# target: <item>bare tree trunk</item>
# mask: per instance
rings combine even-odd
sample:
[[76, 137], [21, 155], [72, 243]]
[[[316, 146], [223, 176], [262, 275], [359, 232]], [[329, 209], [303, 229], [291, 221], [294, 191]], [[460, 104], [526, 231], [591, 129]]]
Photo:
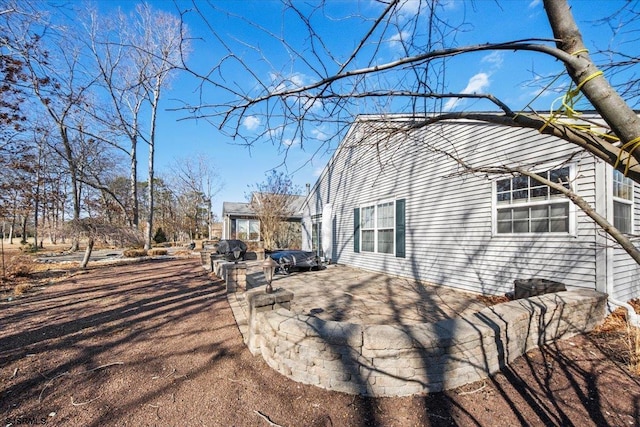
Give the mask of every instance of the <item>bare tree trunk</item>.
[[564, 186], [549, 180], [537, 174], [521, 169], [515, 169], [520, 173], [528, 176], [538, 181], [563, 194], [569, 199], [597, 224], [623, 248], [636, 263], [640, 264], [640, 251], [633, 243], [628, 236], [621, 232], [605, 218], [595, 211], [581, 196]]
[[153, 144], [150, 144], [149, 149], [149, 161], [148, 184], [148, 211], [146, 220], [145, 233], [145, 249], [150, 249], [151, 245], [153, 230], [153, 194], [154, 190], [153, 179], [154, 181], [153, 160], [154, 152]]
[[212, 217], [211, 202], [211, 198], [207, 199], [207, 223], [208, 235], [208, 239], [212, 239]]
[[12, 216], [12, 220], [10, 226], [8, 240], [9, 240], [9, 244], [13, 244], [14, 231], [15, 223], [15, 216]]
[[148, 211], [146, 224], [145, 247], [147, 250], [151, 248], [153, 233], [154, 189], [154, 166], [155, 144], [156, 121], [158, 105], [161, 91], [161, 80], [158, 78], [152, 94], [151, 107], [151, 120], [150, 127], [149, 148], [148, 171]]
[[22, 232], [21, 243], [26, 245], [27, 241], [27, 224], [28, 216], [26, 215], [22, 215], [21, 224]]
[[36, 197], [36, 200], [34, 206], [34, 216], [33, 214], [34, 220], [34, 247], [36, 251], [39, 246], [38, 226], [39, 204]]
[[42, 190], [41, 180], [42, 168], [42, 144], [39, 144], [37, 164], [36, 167], [36, 187], [34, 201], [34, 216], [33, 214], [34, 222], [34, 248], [37, 252], [39, 245], [38, 222], [40, 211], [40, 203], [42, 196], [41, 194]]
[[87, 265], [91, 255], [93, 247], [94, 247], [94, 239], [93, 237], [89, 237], [87, 245], [83, 259], [81, 263], [80, 268], [84, 269]]
[[5, 232], [5, 225], [3, 221], [2, 234], [2, 238], [0, 241], [1, 260], [2, 270], [2, 277], [3, 281], [6, 277], [5, 260], [4, 242]]
[[[66, 162], [67, 160], [71, 183], [73, 206], [73, 216], [72, 220], [77, 221], [80, 217], [81, 203], [80, 184], [78, 181], [78, 169], [77, 169], [72, 148], [68, 136], [67, 128], [62, 123], [59, 127], [60, 136], [65, 150]], [[79, 237], [74, 235], [72, 238], [72, 245], [70, 249], [73, 253], [79, 250]]]
[[137, 143], [134, 139], [131, 144], [130, 159], [130, 189], [131, 193], [132, 213], [132, 226], [137, 229], [139, 222], [139, 211], [137, 179]]
[[[583, 42], [582, 36], [566, 0], [544, 0], [544, 7], [555, 38], [559, 40], [556, 44], [559, 49], [575, 57], [575, 61], [565, 62], [566, 70], [577, 86], [624, 144], [640, 138], [640, 118], [611, 86], [601, 71], [593, 63]], [[636, 160], [640, 161], [640, 150], [635, 150], [632, 155]]]

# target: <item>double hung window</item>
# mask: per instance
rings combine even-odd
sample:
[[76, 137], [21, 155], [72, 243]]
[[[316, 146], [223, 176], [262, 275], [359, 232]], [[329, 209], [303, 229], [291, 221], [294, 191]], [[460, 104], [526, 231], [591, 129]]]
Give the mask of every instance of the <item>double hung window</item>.
[[406, 258], [406, 218], [405, 213], [406, 199], [398, 199], [390, 201], [384, 201], [373, 204], [368, 204], [354, 208], [353, 217], [354, 224], [353, 245], [354, 253], [367, 252], [374, 253], [393, 254], [398, 258]]
[[360, 227], [362, 244], [361, 248], [362, 252], [394, 253], [395, 219], [394, 215], [395, 211], [394, 206], [394, 202], [392, 201], [361, 207], [361, 222]]
[[[537, 233], [570, 233], [570, 202], [560, 191], [555, 190], [531, 177], [520, 175], [509, 178], [501, 179], [496, 182], [496, 230], [498, 234]], [[564, 167], [539, 173], [540, 176], [569, 188], [570, 174], [570, 167]]]
[[633, 219], [632, 215], [633, 209], [633, 181], [629, 178], [625, 177], [620, 171], [614, 170], [613, 173], [613, 202], [614, 226], [623, 233], [633, 233]]

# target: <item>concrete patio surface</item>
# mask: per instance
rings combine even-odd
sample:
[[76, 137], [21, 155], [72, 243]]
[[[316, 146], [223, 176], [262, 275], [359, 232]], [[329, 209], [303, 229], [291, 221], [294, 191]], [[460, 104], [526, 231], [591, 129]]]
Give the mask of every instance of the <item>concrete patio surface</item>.
[[[416, 281], [334, 264], [319, 271], [301, 271], [286, 275], [277, 273], [272, 285], [274, 289], [284, 288], [295, 293], [291, 305], [291, 311], [297, 314], [312, 315], [323, 320], [329, 320], [361, 324], [393, 324], [408, 325], [422, 323], [431, 323], [482, 310], [487, 306], [478, 299], [478, 295]], [[247, 263], [247, 284], [248, 292], [264, 292], [265, 281], [259, 261]]]

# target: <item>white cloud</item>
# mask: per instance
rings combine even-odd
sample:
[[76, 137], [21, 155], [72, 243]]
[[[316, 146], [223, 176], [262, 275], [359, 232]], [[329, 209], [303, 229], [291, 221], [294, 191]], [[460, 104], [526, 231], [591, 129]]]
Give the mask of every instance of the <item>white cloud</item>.
[[243, 119], [242, 123], [245, 128], [251, 131], [255, 130], [260, 126], [261, 122], [260, 118], [256, 116], [248, 116]]
[[306, 81], [308, 81], [307, 77], [303, 74], [299, 73], [293, 73], [289, 75], [284, 75], [277, 73], [270, 73], [269, 76], [273, 86], [273, 90], [278, 91], [282, 91], [286, 90], [297, 89], [304, 86]]
[[528, 8], [531, 9], [535, 8], [539, 6], [541, 2], [541, 0], [533, 0], [529, 3]]
[[304, 76], [298, 73], [295, 73], [289, 77], [289, 79], [294, 86], [297, 87], [302, 87], [304, 84], [305, 79]]
[[299, 145], [299, 140], [295, 139], [296, 140], [289, 138], [283, 138], [282, 142], [285, 146], [290, 147], [292, 146]]
[[279, 137], [282, 133], [282, 129], [279, 127], [272, 127], [267, 130], [267, 133], [271, 139], [274, 139], [279, 138]]
[[484, 91], [490, 84], [489, 79], [489, 74], [482, 72], [471, 77], [468, 84], [462, 92], [463, 93], [468, 94], [480, 92]]
[[[482, 72], [476, 74], [470, 78], [467, 85], [460, 93], [466, 94], [481, 93], [485, 92], [490, 85], [489, 74]], [[452, 98], [445, 104], [444, 108], [446, 111], [450, 111], [460, 103], [463, 100], [459, 98]]]
[[311, 130], [311, 134], [315, 139], [323, 141], [328, 139], [329, 137], [326, 133], [319, 129], [315, 128]]
[[399, 9], [400, 9], [402, 14], [407, 14], [414, 15], [418, 13], [419, 12], [421, 0], [404, 0], [406, 1], [400, 3]]
[[304, 110], [311, 111], [317, 111], [321, 110], [323, 106], [323, 102], [319, 99], [314, 97], [304, 96], [300, 96], [300, 103], [304, 109]]
[[453, 10], [458, 9], [458, 8], [461, 4], [462, 3], [458, 0], [442, 0], [437, 3], [441, 6], [446, 10]]
[[502, 66], [504, 58], [504, 53], [502, 52], [496, 51], [484, 56], [481, 60], [482, 63], [486, 63], [490, 64], [496, 68], [500, 68]]
[[409, 39], [410, 35], [407, 31], [403, 31], [400, 33], [398, 33], [389, 38], [389, 42], [392, 47], [400, 47], [403, 40], [404, 41], [405, 41]]
[[[420, 12], [424, 13], [432, 6], [428, 5], [421, 0], [405, 0], [400, 2], [398, 9], [399, 9], [401, 15], [407, 17], [412, 17]], [[458, 0], [439, 0], [433, 7], [439, 6], [446, 10], [452, 10], [457, 8], [461, 2]]]

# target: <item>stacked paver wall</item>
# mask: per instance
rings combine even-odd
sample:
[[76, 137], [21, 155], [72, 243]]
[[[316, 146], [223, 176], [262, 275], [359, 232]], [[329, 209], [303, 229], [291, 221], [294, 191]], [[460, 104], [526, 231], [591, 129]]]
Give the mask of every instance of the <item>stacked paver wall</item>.
[[272, 311], [251, 313], [248, 345], [253, 354], [260, 354], [271, 367], [296, 381], [346, 393], [376, 396], [401, 396], [446, 390], [485, 378], [529, 350], [542, 344], [588, 331], [603, 321], [605, 314], [606, 295], [591, 290], [575, 290], [508, 302], [487, 308], [477, 313], [435, 323], [406, 325], [363, 325], [325, 320], [295, 313], [283, 308]]

